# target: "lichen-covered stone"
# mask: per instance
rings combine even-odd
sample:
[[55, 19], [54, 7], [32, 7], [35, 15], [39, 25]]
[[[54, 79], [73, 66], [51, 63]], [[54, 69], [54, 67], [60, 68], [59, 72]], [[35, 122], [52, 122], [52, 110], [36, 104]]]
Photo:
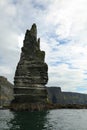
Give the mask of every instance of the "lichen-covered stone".
[[22, 51], [21, 53], [20, 60], [17, 66], [14, 79], [14, 88], [15, 98], [14, 102], [24, 103], [25, 102], [29, 103], [34, 102], [41, 102], [46, 103], [47, 99], [47, 91], [45, 86], [48, 80], [48, 67], [44, 60], [45, 58], [45, 52], [40, 50], [40, 39], [37, 39], [37, 29], [36, 24], [33, 24], [30, 30], [27, 30], [25, 36], [23, 43], [23, 46], [21, 50]]

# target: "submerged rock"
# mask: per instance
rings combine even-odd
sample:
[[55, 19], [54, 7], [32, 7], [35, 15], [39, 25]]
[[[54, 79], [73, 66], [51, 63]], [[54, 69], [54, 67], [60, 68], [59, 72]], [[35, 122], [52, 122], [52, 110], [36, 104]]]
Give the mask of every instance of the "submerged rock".
[[44, 60], [45, 58], [45, 52], [40, 50], [40, 39], [37, 39], [37, 29], [36, 24], [33, 24], [30, 30], [27, 30], [25, 36], [23, 43], [23, 46], [21, 50], [22, 51], [21, 53], [20, 60], [17, 66], [14, 79], [14, 92], [15, 100], [12, 102], [17, 103], [46, 103], [47, 101], [47, 91], [45, 86], [48, 80], [48, 67]]

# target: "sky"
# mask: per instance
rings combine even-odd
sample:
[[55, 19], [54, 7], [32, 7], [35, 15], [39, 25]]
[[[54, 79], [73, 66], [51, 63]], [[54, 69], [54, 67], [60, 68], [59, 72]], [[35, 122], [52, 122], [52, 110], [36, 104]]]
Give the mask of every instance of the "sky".
[[7, 77], [8, 80], [13, 83], [14, 79], [14, 76], [17, 64], [19, 60], [21, 51], [21, 47], [23, 46], [23, 41], [26, 30], [31, 28], [32, 24], [36, 22], [38, 33], [38, 37], [40, 37], [40, 42], [41, 50], [45, 51], [46, 55], [45, 57], [45, 61], [48, 65], [49, 67], [48, 72], [49, 80], [47, 86], [56, 86], [61, 87], [62, 91], [69, 91], [76, 92], [87, 93], [87, 0], [0, 0], [0, 75], [3, 76]]

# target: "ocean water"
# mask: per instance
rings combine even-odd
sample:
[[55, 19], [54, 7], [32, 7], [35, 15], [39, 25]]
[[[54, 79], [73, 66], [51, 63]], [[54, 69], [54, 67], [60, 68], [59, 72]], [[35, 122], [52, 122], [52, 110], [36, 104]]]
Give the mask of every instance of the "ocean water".
[[78, 109], [80, 110], [74, 109], [59, 109], [57, 110], [52, 110], [40, 112], [30, 112], [26, 111], [22, 112], [23, 111], [19, 112], [13, 112], [9, 110], [0, 110], [0, 130], [87, 130], [87, 109]]

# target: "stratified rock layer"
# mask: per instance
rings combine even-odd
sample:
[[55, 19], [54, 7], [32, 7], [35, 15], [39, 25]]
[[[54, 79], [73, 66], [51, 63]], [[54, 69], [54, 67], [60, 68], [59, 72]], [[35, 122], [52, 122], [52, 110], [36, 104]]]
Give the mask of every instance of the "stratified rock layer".
[[35, 103], [33, 102], [46, 103], [47, 101], [47, 91], [45, 85], [47, 83], [48, 79], [48, 75], [47, 70], [48, 72], [48, 67], [46, 63], [44, 61], [45, 56], [45, 52], [40, 50], [40, 39], [37, 39], [37, 28], [35, 24], [33, 24], [31, 28], [31, 29], [26, 31], [25, 38], [23, 42], [23, 46], [21, 50], [23, 50], [22, 51], [19, 63], [18, 62], [17, 68], [15, 73], [14, 82], [14, 86], [15, 100], [13, 100], [17, 103]]

